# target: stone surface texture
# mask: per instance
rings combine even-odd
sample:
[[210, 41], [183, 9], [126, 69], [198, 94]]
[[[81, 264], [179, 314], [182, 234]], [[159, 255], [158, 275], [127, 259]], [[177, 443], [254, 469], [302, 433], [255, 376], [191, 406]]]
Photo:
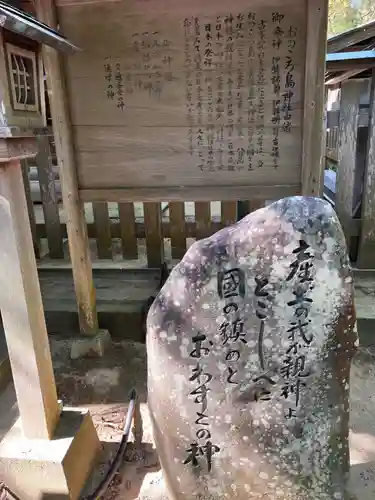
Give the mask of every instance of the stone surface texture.
[[147, 329], [148, 383], [148, 400], [155, 441], [170, 499], [221, 499], [348, 500], [347, 481], [349, 469], [348, 433], [350, 363], [357, 346], [356, 322], [353, 300], [353, 286], [344, 237], [337, 217], [329, 204], [318, 198], [293, 197], [281, 200], [251, 214], [238, 223], [194, 244], [175, 268], [149, 311]]

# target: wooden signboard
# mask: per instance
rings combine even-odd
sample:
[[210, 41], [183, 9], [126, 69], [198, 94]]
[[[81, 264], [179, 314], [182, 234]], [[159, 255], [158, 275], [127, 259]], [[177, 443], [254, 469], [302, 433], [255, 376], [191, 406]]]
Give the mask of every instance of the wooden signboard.
[[81, 199], [170, 199], [208, 200], [249, 198], [255, 196], [274, 198], [292, 194], [317, 194], [319, 187], [327, 0], [204, 0], [121, 0], [117, 1], [57, 0], [57, 13], [61, 31], [84, 51], [65, 60], [70, 110], [74, 136]]

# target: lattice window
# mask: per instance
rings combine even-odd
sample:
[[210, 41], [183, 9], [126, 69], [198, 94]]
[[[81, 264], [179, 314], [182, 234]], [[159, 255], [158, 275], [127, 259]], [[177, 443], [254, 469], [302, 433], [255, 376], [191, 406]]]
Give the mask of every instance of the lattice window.
[[12, 103], [14, 110], [18, 110], [36, 112], [39, 110], [39, 89], [38, 84], [37, 57], [36, 53], [10, 44], [6, 44], [8, 60], [8, 68], [10, 84], [10, 88], [12, 99]]

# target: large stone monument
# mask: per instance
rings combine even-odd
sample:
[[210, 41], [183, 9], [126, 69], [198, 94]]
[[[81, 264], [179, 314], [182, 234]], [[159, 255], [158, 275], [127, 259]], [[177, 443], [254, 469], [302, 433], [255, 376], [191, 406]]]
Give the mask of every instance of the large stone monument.
[[337, 217], [329, 204], [317, 198], [292, 197], [281, 200], [253, 213], [238, 223], [194, 244], [173, 271], [149, 312], [147, 337], [149, 406], [168, 499], [196, 499], [347, 500], [346, 484], [349, 468], [348, 431], [350, 362], [357, 344], [352, 280], [344, 237]]

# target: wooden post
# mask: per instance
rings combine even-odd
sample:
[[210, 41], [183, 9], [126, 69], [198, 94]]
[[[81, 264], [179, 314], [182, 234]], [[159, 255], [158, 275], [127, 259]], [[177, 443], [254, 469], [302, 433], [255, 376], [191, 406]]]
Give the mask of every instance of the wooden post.
[[[67, 228], [69, 247], [72, 266], [81, 332], [87, 335], [95, 335], [98, 331], [98, 325], [95, 290], [93, 280], [86, 223], [83, 205], [79, 197], [77, 176], [74, 157], [73, 141], [68, 107], [66, 87], [62, 63], [59, 53], [50, 47], [43, 45], [43, 54], [48, 86], [57, 156], [60, 164], [60, 175], [64, 208], [67, 215]], [[52, 0], [36, 0], [38, 17], [41, 21], [53, 28], [57, 27], [54, 5]]]
[[[7, 162], [0, 160], [0, 224], [2, 236], [0, 240], [0, 304], [8, 350], [24, 437], [31, 439], [51, 439], [60, 414], [45, 321], [34, 252], [27, 205], [24, 189], [20, 158], [11, 159], [11, 153]], [[23, 141], [16, 138], [0, 139], [1, 151], [6, 148], [6, 144], [14, 144]]]
[[323, 160], [324, 156], [322, 132], [324, 97], [324, 85], [325, 67], [326, 45], [320, 42], [326, 39], [327, 30], [328, 4], [327, 0], [307, 0], [307, 38], [305, 80], [304, 113], [303, 117], [302, 172], [302, 194], [306, 196], [318, 196], [322, 194], [323, 188]]
[[[0, 250], [0, 305], [20, 417], [0, 442], [0, 476], [16, 497], [26, 499], [47, 498], [64, 498], [77, 499], [90, 472], [96, 455], [101, 446], [89, 413], [64, 409], [58, 403], [50, 350], [47, 334], [31, 233], [20, 160], [35, 155], [37, 150], [35, 138], [0, 138], [0, 225], [1, 229]], [[83, 453], [76, 452], [84, 449]]]
[[363, 81], [352, 80], [342, 84], [340, 108], [339, 131], [338, 158], [338, 167], [336, 185], [336, 197], [335, 208], [343, 227], [348, 244], [350, 241], [350, 231], [353, 212], [354, 188], [357, 151], [357, 142], [359, 113], [360, 95], [363, 88]]
[[364, 179], [364, 192], [362, 204], [362, 221], [359, 246], [357, 263], [360, 268], [375, 268], [375, 68], [372, 73], [372, 78], [370, 96], [370, 106], [368, 136], [368, 146]]

